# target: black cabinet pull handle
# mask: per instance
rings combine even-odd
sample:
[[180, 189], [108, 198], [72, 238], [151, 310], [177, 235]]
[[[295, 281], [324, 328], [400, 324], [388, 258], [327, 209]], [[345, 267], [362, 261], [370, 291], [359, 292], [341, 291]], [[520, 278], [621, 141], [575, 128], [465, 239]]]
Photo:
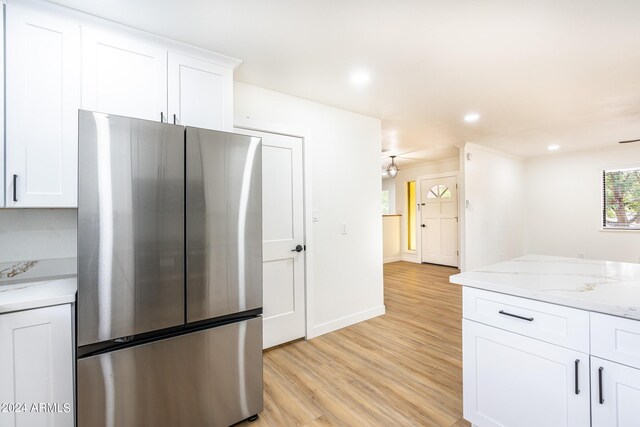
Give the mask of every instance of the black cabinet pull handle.
[[525, 317], [510, 313], [500, 310], [499, 313], [500, 314], [516, 318], [523, 320], [529, 321], [533, 321], [535, 319], [532, 317]]
[[579, 385], [579, 365], [580, 361], [581, 360], [577, 359], [575, 361], [575, 393], [577, 396], [580, 392]]
[[604, 404], [603, 387], [603, 372], [604, 368], [603, 367], [599, 367], [598, 371], [599, 391], [599, 402], [600, 404]]
[[162, 111], [160, 114], [161, 123], [164, 123], [164, 114]]
[[173, 114], [173, 124], [176, 125], [177, 123], [177, 121], [176, 114]]
[[17, 174], [13, 174], [13, 201], [16, 202], [18, 201], [17, 196], [17, 180], [18, 176]]

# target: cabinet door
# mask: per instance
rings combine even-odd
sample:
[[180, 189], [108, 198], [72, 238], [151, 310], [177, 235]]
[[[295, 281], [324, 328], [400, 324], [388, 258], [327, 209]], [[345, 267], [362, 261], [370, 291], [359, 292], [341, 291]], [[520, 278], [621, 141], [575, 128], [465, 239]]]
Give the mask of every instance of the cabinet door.
[[491, 426], [517, 427], [564, 426], [590, 426], [589, 355], [464, 319], [463, 324], [463, 370], [464, 418], [480, 427]]
[[14, 426], [29, 427], [49, 426], [58, 427], [73, 427], [73, 375], [72, 320], [71, 306], [67, 304], [0, 315], [0, 386], [0, 403], [25, 404], [18, 409], [26, 412], [16, 412], [14, 407], [10, 412], [0, 412], [0, 427]]
[[159, 45], [151, 41], [146, 41], [143, 36], [132, 35], [123, 29], [117, 32], [83, 27], [82, 42], [82, 109], [148, 120], [161, 121], [161, 114], [166, 120], [167, 86], [167, 51]]
[[640, 369], [636, 369], [595, 357], [591, 357], [592, 416], [593, 427], [636, 427], [640, 425]]
[[178, 124], [215, 130], [233, 131], [233, 78], [232, 69], [207, 61], [175, 53], [169, 51], [168, 60], [168, 90], [169, 114], [170, 120], [176, 119]]
[[77, 117], [80, 104], [80, 28], [78, 24], [62, 15], [50, 4], [10, 1], [6, 8], [6, 171], [5, 191], [6, 207], [76, 207], [77, 165]]

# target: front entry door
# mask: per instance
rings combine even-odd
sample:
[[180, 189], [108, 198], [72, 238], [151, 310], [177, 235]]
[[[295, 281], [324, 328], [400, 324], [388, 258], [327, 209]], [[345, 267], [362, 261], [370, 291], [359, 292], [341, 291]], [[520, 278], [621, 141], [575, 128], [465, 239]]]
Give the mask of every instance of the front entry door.
[[420, 225], [422, 262], [454, 266], [458, 267], [458, 223], [457, 180], [455, 176], [437, 178], [435, 179], [424, 179], [420, 181], [420, 201], [421, 221]]
[[[305, 288], [304, 284], [305, 270], [304, 234], [303, 223], [303, 172], [302, 139], [273, 133], [236, 129], [238, 133], [262, 137], [262, 170], [263, 180], [262, 184], [263, 240], [263, 348], [267, 348], [300, 338], [305, 337]], [[300, 251], [295, 251], [298, 244]]]

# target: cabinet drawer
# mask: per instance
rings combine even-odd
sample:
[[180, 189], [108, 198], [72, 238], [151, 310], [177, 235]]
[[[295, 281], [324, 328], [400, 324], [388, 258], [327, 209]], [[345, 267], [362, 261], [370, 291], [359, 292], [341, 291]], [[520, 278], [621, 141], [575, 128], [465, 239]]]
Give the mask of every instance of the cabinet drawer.
[[598, 357], [610, 360], [634, 367], [640, 368], [640, 321], [596, 313], [591, 313], [591, 354]]
[[463, 287], [463, 317], [472, 320], [565, 347], [588, 353], [589, 349], [589, 313], [585, 311], [527, 299], [468, 287]]

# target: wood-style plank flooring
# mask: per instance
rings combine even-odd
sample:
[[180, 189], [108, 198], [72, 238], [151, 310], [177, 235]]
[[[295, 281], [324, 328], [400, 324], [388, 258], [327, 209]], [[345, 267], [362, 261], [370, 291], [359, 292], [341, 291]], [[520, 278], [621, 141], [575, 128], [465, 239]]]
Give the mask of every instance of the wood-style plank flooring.
[[461, 325], [461, 288], [448, 282], [448, 277], [458, 272], [455, 268], [400, 262], [385, 264], [384, 275], [386, 315], [307, 341], [300, 341], [266, 351], [264, 355], [264, 409], [257, 422], [240, 424], [247, 426], [469, 426], [462, 418]]

